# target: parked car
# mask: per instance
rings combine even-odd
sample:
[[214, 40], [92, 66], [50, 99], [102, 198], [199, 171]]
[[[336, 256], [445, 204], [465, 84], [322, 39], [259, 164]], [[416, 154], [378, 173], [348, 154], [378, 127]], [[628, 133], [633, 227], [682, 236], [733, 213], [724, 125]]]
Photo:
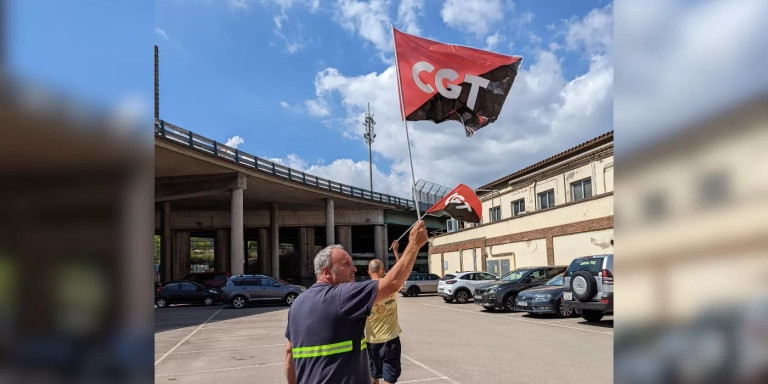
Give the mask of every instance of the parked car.
[[250, 303], [255, 303], [282, 302], [288, 305], [292, 305], [297, 296], [306, 290], [304, 286], [292, 285], [278, 279], [263, 275], [238, 275], [228, 279], [222, 293], [222, 300], [233, 305], [237, 309], [243, 308]]
[[578, 257], [571, 262], [564, 276], [564, 285], [566, 289], [562, 306], [572, 308], [586, 320], [590, 322], [600, 321], [608, 313], [613, 313], [613, 254]]
[[219, 299], [220, 293], [217, 289], [207, 287], [197, 282], [185, 280], [166, 281], [156, 292], [155, 297], [155, 305], [159, 308], [164, 308], [172, 304], [188, 303], [191, 304], [202, 304], [208, 306], [212, 305]]
[[561, 305], [565, 288], [563, 284], [564, 276], [561, 274], [552, 278], [544, 285], [524, 290], [518, 293], [515, 303], [515, 310], [536, 314], [543, 313], [550, 314], [554, 314], [559, 317], [564, 318], [573, 316], [575, 312], [572, 308], [566, 308]]
[[515, 303], [516, 297], [520, 291], [544, 284], [551, 278], [562, 273], [566, 270], [566, 266], [541, 266], [537, 267], [527, 267], [521, 268], [511, 271], [495, 281], [477, 286], [474, 296], [475, 304], [483, 306], [484, 309], [491, 311], [497, 309], [501, 309], [510, 312], [515, 310]]
[[229, 272], [201, 272], [199, 273], [191, 273], [186, 275], [183, 279], [197, 282], [211, 288], [222, 289], [226, 283], [227, 278], [231, 276]]
[[400, 291], [403, 296], [417, 296], [422, 293], [438, 293], [438, 286], [440, 279], [439, 275], [427, 273], [411, 273]]
[[496, 275], [490, 273], [479, 271], [467, 271], [465, 272], [457, 272], [453, 274], [446, 274], [438, 283], [438, 294], [447, 302], [451, 302], [455, 299], [457, 303], [465, 304], [473, 297], [475, 291], [475, 287], [481, 284], [498, 279]]

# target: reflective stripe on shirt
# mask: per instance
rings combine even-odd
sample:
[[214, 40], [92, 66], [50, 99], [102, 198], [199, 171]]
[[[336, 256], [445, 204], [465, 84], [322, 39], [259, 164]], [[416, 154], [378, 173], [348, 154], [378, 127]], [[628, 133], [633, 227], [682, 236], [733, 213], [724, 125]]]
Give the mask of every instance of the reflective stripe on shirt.
[[[292, 348], [292, 357], [296, 359], [303, 358], [325, 356], [353, 351], [353, 341], [350, 340], [337, 343], [314, 346]], [[367, 345], [365, 339], [361, 339], [360, 350], [366, 349]]]

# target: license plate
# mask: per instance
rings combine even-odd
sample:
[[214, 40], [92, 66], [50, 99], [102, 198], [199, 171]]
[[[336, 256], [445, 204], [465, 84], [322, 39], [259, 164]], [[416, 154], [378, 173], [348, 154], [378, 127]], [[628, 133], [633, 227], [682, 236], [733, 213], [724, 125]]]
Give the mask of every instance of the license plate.
[[521, 301], [517, 301], [516, 305], [523, 307], [527, 306], [527, 302]]
[[474, 299], [477, 300], [481, 300], [482, 298], [482, 296], [481, 295], [478, 295], [474, 296]]
[[564, 291], [564, 300], [572, 300], [572, 292], [570, 292], [566, 291], [565, 293]]

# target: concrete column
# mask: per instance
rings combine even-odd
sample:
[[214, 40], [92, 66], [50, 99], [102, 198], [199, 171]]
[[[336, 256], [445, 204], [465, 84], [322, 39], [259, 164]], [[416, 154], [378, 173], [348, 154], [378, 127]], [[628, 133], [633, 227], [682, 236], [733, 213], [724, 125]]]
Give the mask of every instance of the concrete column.
[[386, 261], [385, 261], [387, 253], [386, 252], [387, 248], [384, 243], [385, 236], [384, 225], [374, 225], [374, 244], [375, 258], [382, 261], [386, 268]]
[[190, 258], [190, 231], [175, 231], [173, 238], [174, 238], [173, 257], [173, 271], [171, 276], [168, 280], [180, 279], [190, 272], [189, 270]]
[[216, 271], [223, 271], [221, 272], [231, 271], [230, 260], [230, 234], [228, 229], [220, 229], [216, 231], [215, 244], [215, 250], [214, 267]]
[[336, 226], [338, 234], [338, 244], [342, 245], [346, 251], [350, 254], [353, 252], [352, 246], [351, 231], [351, 226]]
[[161, 217], [162, 234], [161, 241], [161, 280], [166, 281], [171, 280], [172, 272], [172, 250], [171, 243], [172, 245], [171, 222], [171, 211], [170, 202], [164, 202]]
[[387, 224], [383, 224], [383, 232], [384, 240], [383, 238], [384, 246], [384, 257], [385, 255], [384, 264], [387, 271], [388, 271], [390, 267], [389, 261], [389, 255], [391, 251], [389, 249], [390, 243], [388, 237], [388, 228]]
[[270, 268], [269, 247], [268, 232], [267, 228], [258, 228], [258, 253], [259, 261], [261, 265], [261, 273], [267, 275], [271, 273]]
[[301, 227], [299, 230], [299, 272], [301, 277], [304, 278], [313, 276], [314, 270], [313, 264], [314, 258], [314, 227]]
[[231, 274], [236, 275], [243, 274], [244, 270], [244, 241], [243, 226], [244, 222], [243, 215], [243, 188], [239, 187], [232, 189], [231, 206], [231, 242], [230, 246], [231, 262]]
[[335, 226], [334, 201], [331, 199], [326, 199], [326, 246], [336, 244], [335, 235]]
[[272, 266], [271, 271], [271, 275], [276, 278], [280, 277], [279, 248], [279, 234], [278, 211], [278, 205], [275, 201], [270, 204], [270, 217], [271, 239], [271, 262]]

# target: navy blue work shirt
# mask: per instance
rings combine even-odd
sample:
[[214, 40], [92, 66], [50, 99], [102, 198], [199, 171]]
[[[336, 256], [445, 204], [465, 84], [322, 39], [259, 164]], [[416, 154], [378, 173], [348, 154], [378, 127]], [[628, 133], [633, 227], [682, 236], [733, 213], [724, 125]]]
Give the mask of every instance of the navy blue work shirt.
[[336, 285], [324, 283], [316, 283], [296, 298], [288, 313], [288, 322], [285, 335], [292, 345], [292, 355], [296, 370], [297, 384], [365, 384], [371, 382], [364, 333], [366, 318], [371, 312], [378, 289], [378, 280], [372, 280], [364, 282], [344, 283]]

